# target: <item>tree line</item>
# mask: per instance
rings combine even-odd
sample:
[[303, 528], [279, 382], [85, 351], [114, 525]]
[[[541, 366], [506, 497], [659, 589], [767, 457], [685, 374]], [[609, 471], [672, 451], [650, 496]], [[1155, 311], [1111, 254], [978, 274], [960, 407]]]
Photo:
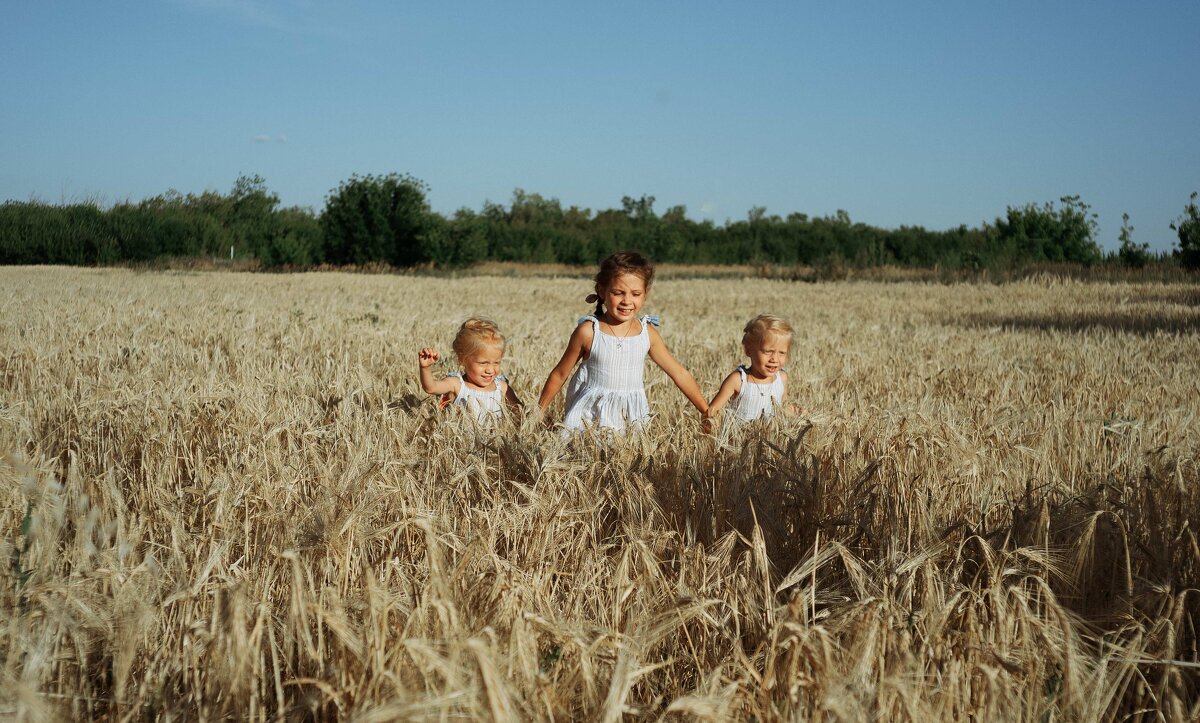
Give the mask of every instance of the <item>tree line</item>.
[[993, 223], [938, 231], [916, 226], [884, 229], [853, 221], [844, 210], [822, 218], [794, 212], [784, 217], [753, 207], [745, 219], [718, 224], [690, 219], [682, 205], [656, 213], [654, 196], [624, 197], [620, 207], [597, 211], [563, 206], [558, 200], [516, 189], [508, 206], [486, 201], [479, 211], [464, 208], [447, 217], [430, 210], [427, 185], [407, 174], [353, 176], [331, 191], [321, 212], [284, 206], [260, 176], [240, 176], [228, 194], [209, 191], [196, 195], [171, 191], [137, 203], [123, 202], [104, 209], [94, 203], [60, 204], [9, 201], [0, 206], [0, 263], [98, 265], [183, 257], [252, 258], [266, 268], [383, 263], [399, 267], [422, 265], [458, 267], [485, 261], [592, 264], [615, 250], [636, 247], [660, 263], [891, 266], [960, 269], [1008, 268], [1031, 263], [1062, 262], [1088, 265], [1107, 260], [1139, 267], [1156, 260], [1200, 268], [1200, 216], [1195, 193], [1173, 226], [1180, 240], [1171, 254], [1156, 256], [1135, 239], [1127, 214], [1121, 230], [1119, 251], [1106, 257], [1096, 240], [1095, 213], [1076, 195], [1051, 202], [1008, 207]]

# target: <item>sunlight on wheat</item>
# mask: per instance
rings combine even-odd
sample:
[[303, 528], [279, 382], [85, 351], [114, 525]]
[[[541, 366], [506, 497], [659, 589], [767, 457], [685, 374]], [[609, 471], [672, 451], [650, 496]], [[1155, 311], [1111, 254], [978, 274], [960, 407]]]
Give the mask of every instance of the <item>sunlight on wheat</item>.
[[419, 393], [415, 354], [423, 344], [445, 348], [463, 317], [491, 316], [510, 339], [504, 370], [529, 407], [586, 305], [587, 281], [513, 276], [451, 279], [329, 273], [282, 275], [8, 267], [0, 278], [0, 716], [24, 719], [688, 720], [1186, 720], [1200, 715], [1200, 584], [1198, 438], [1200, 296], [1192, 285], [1076, 283], [1049, 276], [1003, 285], [681, 279], [657, 281], [646, 310], [664, 315], [663, 339], [709, 394], [739, 360], [740, 329], [749, 316], [770, 310], [794, 324], [789, 395], [807, 411], [766, 428], [701, 437], [694, 412], [657, 368], [646, 372], [654, 419], [647, 434], [606, 445], [565, 439], [528, 417], [483, 431]]

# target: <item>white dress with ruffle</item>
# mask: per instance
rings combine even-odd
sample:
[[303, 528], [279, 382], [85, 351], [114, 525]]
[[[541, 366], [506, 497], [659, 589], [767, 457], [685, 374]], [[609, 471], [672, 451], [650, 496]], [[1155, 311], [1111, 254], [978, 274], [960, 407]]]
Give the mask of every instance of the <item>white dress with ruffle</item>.
[[782, 402], [784, 390], [782, 371], [776, 373], [776, 377], [771, 383], [757, 384], [749, 381], [747, 377], [747, 368], [743, 365], [736, 368], [741, 377], [741, 388], [738, 394], [729, 404], [729, 409], [740, 421], [752, 421], [771, 418], [777, 406]]
[[657, 316], [641, 316], [642, 329], [638, 335], [627, 337], [618, 337], [601, 332], [597, 317], [588, 316], [580, 319], [579, 324], [590, 321], [593, 327], [593, 339], [588, 357], [579, 365], [568, 386], [563, 426], [568, 430], [577, 431], [590, 427], [619, 432], [631, 428], [641, 428], [651, 416], [644, 385], [644, 361], [650, 347], [649, 325], [659, 325]]
[[495, 377], [495, 390], [488, 392], [474, 389], [468, 385], [460, 372], [452, 372], [448, 376], [459, 378], [459, 389], [453, 402], [454, 405], [465, 406], [476, 418], [482, 424], [491, 424], [502, 416], [504, 407], [504, 399], [507, 388], [508, 381], [506, 377], [502, 375]]

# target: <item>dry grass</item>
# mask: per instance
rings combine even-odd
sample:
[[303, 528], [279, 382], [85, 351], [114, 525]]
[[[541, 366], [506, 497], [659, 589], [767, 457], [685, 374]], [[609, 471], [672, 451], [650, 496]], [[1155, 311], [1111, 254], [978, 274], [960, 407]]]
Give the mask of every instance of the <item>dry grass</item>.
[[581, 279], [435, 278], [331, 274], [279, 275], [0, 267], [0, 717], [144, 719], [859, 720], [1186, 720], [1200, 715], [1200, 475], [1197, 471], [1199, 312], [1195, 286], [1079, 283], [1047, 277], [1000, 286], [666, 279], [655, 287], [649, 310], [663, 312], [665, 340], [710, 393], [738, 359], [739, 328], [755, 312], [783, 313], [797, 326], [790, 393], [813, 413], [746, 436], [698, 437], [696, 421], [664, 375], [651, 367], [649, 393], [658, 417], [647, 434], [607, 448], [563, 440], [529, 420], [483, 434], [419, 396], [414, 352], [425, 342], [445, 346], [461, 318], [484, 311], [511, 337], [506, 371], [530, 404], [585, 305]]

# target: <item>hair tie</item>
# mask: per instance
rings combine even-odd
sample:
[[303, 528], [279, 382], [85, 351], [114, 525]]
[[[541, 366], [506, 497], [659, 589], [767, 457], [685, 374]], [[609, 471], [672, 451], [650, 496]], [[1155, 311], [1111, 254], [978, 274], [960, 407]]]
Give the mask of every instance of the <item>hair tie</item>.
[[595, 303], [600, 301], [600, 297], [594, 293], [587, 296], [585, 300], [588, 304]]

